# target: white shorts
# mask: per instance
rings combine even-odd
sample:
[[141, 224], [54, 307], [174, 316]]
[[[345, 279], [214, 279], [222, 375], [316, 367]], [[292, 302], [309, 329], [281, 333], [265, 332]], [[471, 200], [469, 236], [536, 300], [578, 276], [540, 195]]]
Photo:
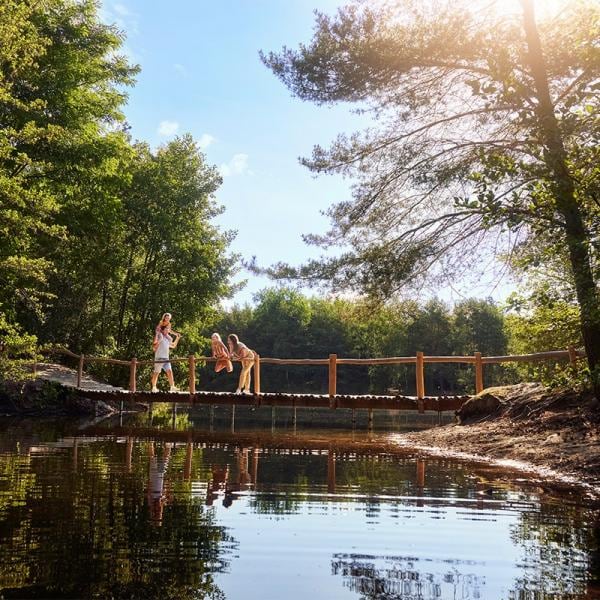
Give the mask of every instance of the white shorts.
[[169, 360], [168, 357], [156, 357], [155, 360], [163, 360], [168, 362], [158, 362], [154, 364], [154, 372], [156, 373], [160, 373], [162, 369], [163, 370], [168, 371], [168, 370], [172, 370], [171, 363], [167, 361]]

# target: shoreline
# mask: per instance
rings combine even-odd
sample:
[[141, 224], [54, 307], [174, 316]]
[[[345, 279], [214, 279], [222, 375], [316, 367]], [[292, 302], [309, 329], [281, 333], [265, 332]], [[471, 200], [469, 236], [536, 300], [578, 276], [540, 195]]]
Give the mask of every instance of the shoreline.
[[530, 383], [486, 389], [463, 406], [457, 413], [460, 423], [398, 435], [395, 441], [400, 447], [410, 448], [432, 455], [490, 464], [534, 474], [542, 478], [582, 489], [597, 499], [600, 498], [600, 403], [590, 393], [571, 390], [550, 390], [539, 384]]

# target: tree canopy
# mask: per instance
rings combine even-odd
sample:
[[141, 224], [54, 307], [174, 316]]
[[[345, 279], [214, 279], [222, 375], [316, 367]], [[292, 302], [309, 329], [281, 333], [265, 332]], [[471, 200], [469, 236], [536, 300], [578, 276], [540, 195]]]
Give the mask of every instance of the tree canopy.
[[202, 323], [220, 299], [232, 293], [229, 278], [235, 270], [235, 257], [227, 254], [233, 233], [220, 231], [211, 221], [220, 211], [214, 196], [222, 180], [213, 166], [208, 165], [191, 136], [180, 137], [157, 150], [131, 140], [122, 109], [138, 69], [121, 54], [123, 35], [114, 26], [103, 23], [98, 14], [98, 3], [92, 0], [8, 0], [0, 5], [0, 207], [3, 217], [0, 226], [0, 332], [7, 359], [10, 351], [22, 357], [39, 342], [57, 342], [79, 351], [129, 355], [150, 352], [149, 337], [160, 314], [167, 310], [178, 313], [179, 325]]
[[315, 173], [340, 173], [355, 179], [352, 198], [332, 206], [328, 212], [333, 226], [326, 235], [307, 235], [307, 241], [326, 248], [334, 244], [343, 248], [341, 255], [311, 261], [300, 267], [279, 264], [267, 271], [276, 277], [292, 278], [339, 288], [357, 289], [387, 299], [408, 283], [414, 283], [426, 275], [440, 281], [452, 279], [481, 264], [482, 254], [504, 254], [508, 260], [535, 249], [533, 261], [555, 251], [565, 257], [581, 316], [582, 334], [591, 370], [600, 362], [600, 327], [598, 237], [599, 134], [600, 9], [595, 1], [573, 1], [557, 14], [536, 24], [532, 0], [521, 0], [522, 11], [507, 12], [505, 3], [426, 2], [406, 0], [376, 5], [356, 1], [340, 9], [333, 17], [318, 12], [312, 42], [276, 53], [262, 53], [262, 60], [296, 96], [319, 104], [352, 103], [373, 117], [373, 126], [361, 133], [340, 134], [328, 150], [318, 145], [303, 163]]

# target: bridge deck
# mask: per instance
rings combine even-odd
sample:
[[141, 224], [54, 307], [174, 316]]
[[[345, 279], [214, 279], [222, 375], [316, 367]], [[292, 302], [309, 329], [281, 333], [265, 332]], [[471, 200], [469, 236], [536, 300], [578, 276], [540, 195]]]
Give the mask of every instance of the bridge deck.
[[81, 396], [94, 400], [153, 403], [160, 402], [195, 405], [231, 405], [255, 407], [264, 406], [299, 407], [306, 408], [407, 410], [420, 411], [434, 411], [438, 412], [458, 410], [471, 396], [448, 396], [426, 397], [421, 400], [410, 396], [342, 395], [333, 396], [309, 394], [267, 393], [258, 395], [236, 394], [228, 392], [197, 392], [193, 394], [186, 392], [151, 392], [147, 391], [131, 392], [124, 390], [101, 390], [79, 389]]

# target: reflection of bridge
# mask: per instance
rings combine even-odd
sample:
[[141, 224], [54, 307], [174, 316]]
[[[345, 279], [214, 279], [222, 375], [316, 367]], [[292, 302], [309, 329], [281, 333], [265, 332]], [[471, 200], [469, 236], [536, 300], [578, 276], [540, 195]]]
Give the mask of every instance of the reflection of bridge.
[[[341, 358], [331, 353], [327, 359], [294, 359], [262, 358], [256, 353], [253, 367], [254, 383], [254, 394], [244, 395], [220, 392], [196, 391], [196, 370], [198, 365], [213, 362], [215, 358], [190, 355], [186, 358], [171, 358], [170, 363], [184, 363], [187, 367], [188, 392], [144, 392], [137, 389], [137, 370], [139, 366], [149, 366], [161, 361], [147, 360], [139, 361], [135, 357], [128, 361], [79, 355], [63, 349], [56, 351], [79, 361], [76, 379], [72, 385], [82, 392], [83, 396], [95, 400], [108, 400], [120, 402], [122, 407], [124, 401], [145, 402], [164, 402], [214, 405], [219, 404], [237, 406], [277, 406], [315, 408], [326, 408], [369, 409], [369, 423], [374, 409], [393, 410], [432, 411], [441, 412], [459, 409], [470, 396], [427, 396], [425, 390], [424, 367], [426, 363], [453, 363], [473, 365], [475, 372], [475, 390], [478, 394], [484, 387], [484, 365], [505, 362], [570, 361], [572, 367], [576, 369], [576, 361], [585, 354], [571, 347], [567, 350], [524, 355], [483, 357], [479, 351], [470, 356], [425, 356], [423, 352], [417, 352], [415, 357], [398, 357], [365, 359], [353, 358]], [[390, 395], [341, 395], [337, 393], [337, 370], [340, 365], [359, 365], [365, 366], [415, 364], [416, 396]], [[328, 370], [328, 394], [264, 393], [261, 389], [261, 364], [313, 366], [326, 366]], [[83, 373], [85, 364], [94, 362], [129, 367], [129, 390], [98, 385], [83, 385]]]
[[79, 447], [109, 440], [125, 445], [123, 465], [127, 473], [132, 471], [135, 445], [140, 441], [186, 450], [181, 475], [185, 481], [191, 481], [195, 449], [234, 451], [237, 463], [235, 473], [230, 473], [228, 464], [219, 471], [213, 470], [206, 492], [206, 502], [211, 505], [218, 492], [225, 492], [230, 503], [236, 498], [238, 492], [252, 489], [256, 491], [260, 482], [259, 469], [259, 460], [273, 455], [282, 456], [312, 455], [321, 457], [326, 460], [327, 494], [337, 494], [336, 466], [340, 462], [364, 459], [380, 462], [402, 462], [413, 466], [415, 495], [400, 498], [419, 506], [470, 505], [482, 510], [492, 504], [499, 506], [523, 505], [523, 501], [492, 498], [484, 492], [490, 465], [482, 465], [481, 484], [476, 484], [480, 491], [475, 498], [443, 497], [427, 498], [425, 493], [426, 487], [427, 459], [415, 455], [414, 450], [394, 443], [388, 439], [363, 436], [356, 439], [350, 435], [332, 439], [325, 436], [305, 436], [285, 433], [271, 434], [259, 431], [232, 433], [223, 431], [213, 432], [202, 430], [179, 431], [158, 429], [150, 427], [134, 427], [94, 425], [85, 428], [81, 436], [63, 438], [55, 442], [45, 442], [28, 448], [27, 453], [46, 453], [52, 449], [71, 452], [75, 471], [79, 461]]

